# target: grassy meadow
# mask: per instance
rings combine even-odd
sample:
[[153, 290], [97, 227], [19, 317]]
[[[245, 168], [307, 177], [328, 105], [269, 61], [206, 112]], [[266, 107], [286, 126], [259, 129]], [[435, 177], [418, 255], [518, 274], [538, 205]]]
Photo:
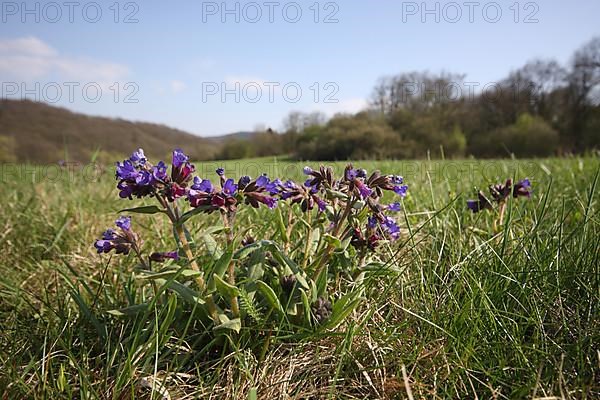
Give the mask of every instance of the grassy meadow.
[[[240, 349], [208, 347], [203, 331], [189, 318], [174, 311], [171, 300], [156, 305], [150, 313], [130, 318], [108, 314], [148, 295], [136, 287], [134, 256], [98, 255], [92, 244], [105, 228], [111, 226], [119, 210], [141, 204], [118, 198], [112, 167], [46, 167], [3, 164], [0, 199], [0, 399], [50, 398], [55, 399], [222, 399], [373, 399], [416, 398], [437, 399], [600, 398], [600, 160], [595, 156], [565, 159], [356, 162], [354, 166], [403, 176], [410, 189], [399, 220], [403, 234], [398, 241], [378, 249], [378, 257], [390, 264], [365, 286], [365, 299], [339, 327], [313, 335], [257, 335], [249, 328], [239, 332]], [[248, 234], [279, 241], [278, 216], [290, 228], [289, 247], [303, 246], [306, 239], [299, 212], [282, 205], [278, 211], [246, 209], [238, 215], [241, 237]], [[510, 200], [502, 226], [494, 226], [495, 215], [490, 212], [471, 213], [464, 203], [475, 196], [475, 188], [486, 189], [489, 184], [527, 177], [533, 182], [532, 198]], [[222, 165], [230, 176], [267, 174], [301, 180], [304, 164], [271, 159], [196, 163], [197, 175], [214, 177], [214, 168]], [[137, 215], [134, 221], [148, 248], [172, 249], [175, 245], [165, 219], [155, 215]], [[200, 215], [186, 224], [193, 237], [221, 223], [217, 215]], [[346, 163], [331, 163], [339, 175]]]

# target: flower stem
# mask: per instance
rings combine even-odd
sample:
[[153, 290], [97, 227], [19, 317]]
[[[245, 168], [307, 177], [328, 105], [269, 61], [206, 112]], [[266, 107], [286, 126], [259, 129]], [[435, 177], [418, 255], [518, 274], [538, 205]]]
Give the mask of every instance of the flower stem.
[[503, 223], [505, 212], [506, 207], [506, 203], [505, 202], [501, 202], [499, 208], [499, 215], [498, 221], [497, 225], [495, 220], [494, 222], [494, 226], [493, 227], [494, 231], [497, 231], [503, 227]]
[[[332, 253], [335, 248], [335, 245], [330, 243], [326, 248], [323, 255], [319, 261], [319, 263], [313, 275], [313, 280], [316, 280], [321, 272], [325, 264], [329, 259]], [[344, 221], [346, 220], [350, 213], [355, 200], [348, 200], [343, 214], [341, 217], [336, 223], [335, 227], [332, 233], [332, 236], [337, 237], [342, 226]]]
[[293, 221], [293, 212], [291, 207], [288, 207], [288, 214], [287, 216], [288, 222], [286, 230], [286, 236], [288, 240], [285, 242], [284, 247], [285, 251], [287, 252], [290, 250], [291, 240], [290, 241], [292, 231], [294, 226]]
[[[227, 239], [228, 246], [231, 247], [233, 243], [234, 239], [233, 230], [233, 216], [226, 213], [221, 213], [224, 225], [227, 229], [226, 235]], [[232, 258], [228, 266], [228, 283], [233, 286], [237, 285], [236, 284], [235, 279], [235, 264]], [[230, 304], [232, 313], [235, 318], [239, 317], [240, 313], [238, 300], [236, 296], [232, 296], [230, 299]]]
[[[136, 243], [132, 247], [143, 268], [146, 270], [151, 270], [151, 263], [146, 263], [146, 262], [142, 256], [142, 255], [141, 251]], [[152, 285], [155, 298], [158, 294], [158, 288], [156, 283], [153, 279], [152, 281]]]
[[302, 269], [305, 270], [308, 262], [309, 257], [308, 253], [309, 251], [311, 238], [312, 234], [311, 227], [311, 221], [312, 211], [308, 209], [307, 216], [307, 224], [308, 222], [307, 230], [307, 234], [305, 240], [304, 256], [303, 261], [303, 265]]
[[[199, 267], [195, 259], [188, 241], [187, 240], [184, 229], [182, 225], [177, 225], [175, 228], [177, 234], [183, 250], [190, 263], [192, 269], [197, 272], [201, 272]], [[196, 279], [201, 291], [205, 291], [205, 283], [201, 274]]]
[[[166, 211], [173, 225], [182, 248], [189, 262], [193, 271], [201, 273], [195, 279], [200, 291], [201, 292], [205, 292], [206, 288], [205, 282], [203, 278], [202, 272], [197, 263], [185, 234], [184, 225], [179, 223], [177, 216], [176, 216], [166, 200], [160, 196], [156, 196], [159, 201]], [[211, 317], [216, 324], [220, 323], [218, 316], [217, 308], [212, 295], [208, 295], [205, 299], [207, 304], [209, 313]]]

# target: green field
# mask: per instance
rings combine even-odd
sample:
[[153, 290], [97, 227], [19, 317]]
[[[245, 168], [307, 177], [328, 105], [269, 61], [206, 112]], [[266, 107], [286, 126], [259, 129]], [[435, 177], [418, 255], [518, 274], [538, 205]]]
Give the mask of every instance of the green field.
[[[235, 342], [241, 347], [224, 346], [208, 347], [202, 331], [189, 319], [171, 311], [171, 301], [161, 303], [143, 317], [125, 318], [106, 313], [127, 306], [147, 296], [132, 276], [135, 256], [97, 255], [92, 243], [105, 228], [111, 226], [119, 210], [141, 204], [118, 198], [112, 168], [65, 169], [4, 164], [0, 194], [0, 394], [0, 398], [88, 398], [92, 399], [163, 398], [167, 391], [172, 399], [189, 398], [269, 399], [282, 398], [511, 398], [600, 398], [600, 255], [599, 158], [587, 157], [567, 159], [357, 162], [355, 166], [403, 176], [410, 188], [399, 221], [403, 232], [399, 241], [378, 250], [377, 256], [390, 267], [371, 276], [363, 301], [339, 327], [309, 335], [267, 335], [243, 328]], [[493, 212], [470, 213], [465, 204], [476, 189], [511, 178], [520, 179], [531, 178], [533, 197], [509, 202], [503, 224], [495, 228]], [[250, 234], [281, 242], [278, 216], [283, 214], [290, 229], [290, 251], [304, 246], [306, 235], [298, 208], [290, 216], [284, 204], [279, 211], [245, 209], [238, 217], [241, 237]], [[261, 159], [195, 165], [200, 176], [213, 178], [215, 166], [224, 166], [230, 176], [267, 174], [301, 180], [303, 164]], [[155, 215], [136, 215], [136, 228], [144, 235], [146, 249], [176, 247], [166, 220]], [[187, 223], [193, 237], [222, 222], [214, 215], [200, 215]], [[338, 174], [346, 163], [333, 163]], [[208, 251], [202, 244], [198, 246], [200, 255]]]

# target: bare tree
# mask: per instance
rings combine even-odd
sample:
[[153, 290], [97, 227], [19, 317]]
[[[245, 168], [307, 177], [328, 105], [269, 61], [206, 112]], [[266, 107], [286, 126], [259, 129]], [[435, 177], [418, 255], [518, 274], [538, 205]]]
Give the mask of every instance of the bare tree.
[[588, 121], [590, 114], [590, 110], [597, 101], [594, 97], [600, 89], [600, 37], [595, 37], [575, 52], [572, 61], [572, 70], [569, 76], [569, 84], [570, 124], [571, 132], [574, 137], [575, 146], [578, 150], [582, 150], [582, 133]]
[[307, 127], [312, 126], [320, 126], [324, 125], [327, 121], [327, 116], [323, 113], [318, 111], [310, 113], [305, 113], [297, 111], [292, 111], [284, 118], [283, 125], [284, 131], [295, 134], [300, 133]]
[[556, 94], [567, 85], [567, 72], [556, 60], [544, 60], [538, 59], [529, 62], [521, 68], [511, 73], [507, 79], [503, 82], [503, 86], [509, 89], [514, 101], [528, 107], [527, 111], [534, 115], [539, 115], [551, 121], [556, 119], [561, 110], [561, 100]]
[[382, 77], [377, 82], [371, 96], [370, 106], [384, 114], [389, 115], [399, 109], [406, 109], [416, 112], [420, 112], [432, 109], [437, 105], [446, 104], [458, 101], [464, 96], [464, 81], [465, 75], [450, 73], [431, 74], [427, 72], [414, 71], [393, 76]]
[[303, 127], [303, 114], [298, 111], [292, 111], [285, 117], [283, 123], [283, 127], [286, 132], [294, 133], [298, 133], [302, 131]]

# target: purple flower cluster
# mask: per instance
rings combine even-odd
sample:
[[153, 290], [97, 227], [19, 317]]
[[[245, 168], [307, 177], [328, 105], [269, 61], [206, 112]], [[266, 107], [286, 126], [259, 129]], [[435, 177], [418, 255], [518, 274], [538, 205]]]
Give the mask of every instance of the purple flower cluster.
[[524, 197], [530, 198], [532, 190], [530, 180], [526, 178], [516, 183], [514, 187], [511, 179], [506, 180], [505, 184], [497, 184], [489, 186], [489, 192], [492, 199], [491, 202], [482, 191], [478, 191], [478, 198], [475, 200], [467, 200], [467, 207], [474, 213], [487, 209], [493, 209], [492, 201], [502, 205], [512, 193], [513, 198]]
[[[173, 213], [167, 203], [183, 198], [194, 208], [206, 213], [218, 211], [231, 222], [239, 204], [245, 204], [257, 209], [262, 204], [273, 210], [279, 202], [299, 204], [303, 212], [309, 212], [315, 208], [329, 220], [333, 235], [352, 236], [351, 243], [357, 247], [367, 247], [373, 250], [379, 241], [385, 238], [396, 240], [400, 235], [400, 229], [395, 219], [387, 214], [401, 212], [401, 203], [379, 204], [385, 192], [391, 192], [403, 198], [407, 193], [408, 188], [400, 176], [382, 174], [378, 171], [368, 174], [366, 170], [347, 165], [341, 177], [335, 178], [331, 167], [320, 166], [317, 170], [304, 166], [303, 173], [308, 177], [302, 184], [290, 180], [270, 179], [265, 173], [255, 179], [243, 175], [238, 181], [227, 177], [223, 168], [216, 169], [218, 183], [214, 183], [209, 179], [194, 177], [195, 167], [191, 164], [188, 156], [178, 149], [173, 150], [170, 175], [166, 164], [161, 161], [154, 165], [149, 162], [143, 150], [139, 148], [126, 160], [117, 164], [116, 175], [120, 197], [132, 199], [148, 196], [156, 197], [174, 221], [178, 218], [177, 212]], [[113, 249], [126, 255], [137, 242], [137, 236], [131, 232], [129, 218], [117, 221], [120, 232], [110, 229], [94, 244], [100, 253], [107, 253]], [[176, 252], [152, 253], [150, 260], [158, 262], [179, 258]], [[367, 215], [369, 221], [362, 227], [360, 221]], [[526, 185], [520, 184], [519, 194]], [[347, 226], [342, 233], [341, 228], [346, 222]]]
[[[342, 210], [346, 210], [346, 214], [334, 215], [332, 222], [334, 227], [342, 223], [341, 219], [346, 217], [352, 227], [352, 238], [351, 243], [356, 247], [366, 246], [374, 250], [378, 241], [386, 236], [395, 241], [400, 235], [400, 230], [396, 221], [390, 216], [385, 214], [386, 211], [397, 212], [402, 209], [399, 202], [381, 206], [380, 202], [385, 191], [393, 192], [401, 197], [405, 197], [409, 188], [404, 183], [402, 176], [382, 175], [378, 170], [369, 175], [365, 169], [357, 169], [350, 165], [345, 168], [343, 176], [339, 179], [334, 178], [333, 170], [329, 167], [321, 166], [318, 171], [306, 166], [303, 171], [309, 178], [302, 184], [298, 184], [292, 181], [288, 181], [280, 185], [279, 195], [282, 200], [288, 200], [292, 204], [300, 204], [303, 211], [312, 210], [316, 205], [321, 212], [325, 211], [329, 205], [339, 205]], [[370, 215], [366, 227], [362, 228], [358, 226], [356, 217], [363, 208], [367, 208]], [[364, 205], [358, 209], [353, 206], [359, 203]]]
[[195, 170], [193, 165], [189, 162], [189, 158], [180, 150], [173, 151], [171, 175], [167, 175], [167, 166], [163, 161], [159, 161], [156, 165], [152, 165], [147, 159], [144, 153], [143, 149], [139, 149], [132, 154], [130, 158], [116, 165], [116, 178], [118, 181], [117, 187], [121, 198], [127, 198], [132, 199], [134, 196], [138, 198], [154, 195], [159, 192], [164, 193], [167, 198], [172, 201], [186, 194], [186, 187], [188, 183], [192, 178], [192, 174]]
[[108, 229], [104, 232], [101, 239], [95, 241], [94, 245], [98, 253], [108, 253], [114, 249], [117, 254], [128, 254], [133, 246], [137, 246], [139, 241], [138, 237], [131, 229], [131, 217], [120, 217], [114, 222], [118, 229], [119, 230]]
[[133, 153], [129, 159], [117, 164], [116, 171], [117, 186], [121, 198], [127, 198], [151, 196], [160, 196], [171, 202], [183, 197], [187, 199], [193, 208], [203, 207], [207, 213], [219, 210], [223, 212], [235, 212], [238, 203], [242, 202], [257, 208], [261, 203], [272, 209], [277, 206], [278, 195], [283, 184], [279, 179], [271, 181], [265, 174], [254, 180], [247, 176], [242, 177], [237, 183], [232, 179], [226, 179], [224, 168], [218, 168], [216, 172], [220, 181], [220, 187], [215, 186], [210, 180], [194, 177], [195, 167], [191, 164], [187, 155], [178, 149], [174, 150], [172, 156], [171, 171], [168, 175], [166, 165], [162, 160], [153, 166], [146, 157], [143, 150], [139, 149]]
[[304, 183], [298, 183], [291, 180], [270, 179], [266, 174], [254, 179], [244, 175], [237, 182], [225, 176], [225, 171], [220, 167], [216, 172], [220, 181], [220, 188], [209, 180], [196, 177], [187, 193], [187, 198], [192, 208], [202, 207], [206, 213], [217, 211], [228, 213], [235, 212], [240, 202], [257, 208], [262, 204], [273, 210], [280, 201], [299, 204], [303, 212], [311, 211], [316, 207], [319, 212], [325, 212], [328, 206], [336, 204], [343, 206], [361, 201], [369, 208], [376, 223], [370, 230], [369, 235], [379, 240], [384, 234], [393, 240], [399, 238], [400, 230], [397, 223], [391, 216], [385, 215], [384, 211], [395, 212], [400, 211], [400, 203], [396, 202], [385, 206], [378, 204], [385, 191], [390, 191], [402, 197], [406, 196], [408, 188], [404, 183], [402, 177], [391, 175], [381, 175], [378, 170], [369, 176], [365, 169], [355, 169], [349, 164], [340, 179], [335, 179], [332, 168], [323, 166], [316, 170], [309, 167], [303, 169], [304, 174], [308, 176]]
[[222, 212], [236, 212], [238, 203], [243, 202], [257, 209], [261, 203], [271, 209], [275, 208], [277, 204], [277, 198], [273, 196], [279, 195], [279, 188], [282, 182], [277, 179], [272, 182], [265, 174], [253, 180], [248, 176], [243, 176], [236, 182], [230, 178], [226, 178], [224, 169], [220, 168], [215, 170], [220, 180], [220, 187], [216, 187], [210, 180], [195, 177], [193, 184], [187, 193], [187, 198], [192, 208], [203, 207], [207, 213], [213, 212], [218, 210]]
[[365, 170], [361, 170], [353, 169], [350, 164], [346, 169], [345, 173], [346, 183], [349, 191], [365, 200], [371, 214], [368, 218], [366, 226], [363, 230], [355, 229], [353, 234], [353, 238], [355, 245], [365, 242], [368, 247], [372, 249], [377, 245], [378, 241], [382, 239], [386, 236], [392, 240], [397, 240], [400, 236], [400, 229], [396, 220], [392, 217], [385, 214], [386, 211], [394, 213], [401, 211], [401, 206], [399, 202], [395, 202], [387, 205], [381, 205], [380, 201], [383, 196], [384, 191], [390, 191], [403, 198], [407, 195], [408, 187], [401, 176], [391, 175], [383, 175], [378, 171], [373, 172], [368, 178]]

